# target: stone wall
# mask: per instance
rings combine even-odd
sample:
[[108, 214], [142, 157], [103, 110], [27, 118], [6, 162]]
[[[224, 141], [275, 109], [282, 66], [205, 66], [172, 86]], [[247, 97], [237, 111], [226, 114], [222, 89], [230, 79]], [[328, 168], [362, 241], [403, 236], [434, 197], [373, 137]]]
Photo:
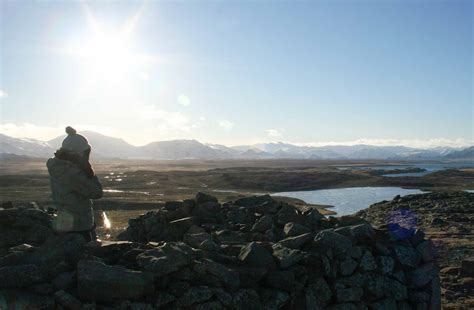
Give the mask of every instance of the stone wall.
[[[315, 209], [301, 210], [291, 205], [275, 201], [269, 196], [248, 197], [220, 205], [214, 197], [199, 192], [195, 199], [178, 202], [168, 202], [160, 209], [130, 220], [128, 229], [119, 236], [120, 242], [105, 242], [100, 246], [88, 244], [78, 234], [54, 235], [49, 228], [50, 215], [34, 206], [0, 210], [0, 308], [16, 303], [39, 304], [50, 307], [98, 309], [105, 307], [124, 309], [392, 309], [440, 309], [440, 298], [438, 273], [433, 247], [421, 231], [411, 230], [395, 225], [387, 225], [374, 228], [367, 222], [357, 217], [326, 218]], [[31, 236], [31, 226], [44, 232], [36, 238]]]

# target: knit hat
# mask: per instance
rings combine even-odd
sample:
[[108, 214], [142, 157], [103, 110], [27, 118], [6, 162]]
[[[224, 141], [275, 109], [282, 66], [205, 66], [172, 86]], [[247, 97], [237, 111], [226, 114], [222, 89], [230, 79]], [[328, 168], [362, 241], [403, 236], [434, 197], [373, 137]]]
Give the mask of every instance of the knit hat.
[[73, 128], [69, 126], [67, 127], [66, 128], [66, 133], [68, 134], [62, 143], [62, 149], [66, 150], [67, 151], [75, 153], [81, 156], [83, 155], [84, 151], [91, 148], [89, 144], [87, 139], [83, 136], [79, 134], [77, 134], [77, 131]]

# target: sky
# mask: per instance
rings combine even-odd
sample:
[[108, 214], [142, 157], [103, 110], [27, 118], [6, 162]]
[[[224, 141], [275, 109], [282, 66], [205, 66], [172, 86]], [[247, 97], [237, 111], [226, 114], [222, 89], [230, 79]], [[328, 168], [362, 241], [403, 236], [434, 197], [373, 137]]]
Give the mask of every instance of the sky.
[[233, 145], [280, 141], [308, 145], [364, 143], [381, 145], [434, 146], [442, 145], [465, 146], [474, 144], [473, 63], [473, 5], [471, 1], [355, 1], [89, 1], [0, 1], [0, 132], [8, 135], [46, 140], [62, 134], [65, 126], [71, 125], [78, 130], [91, 130], [122, 138], [136, 146], [158, 140], [196, 139], [202, 142]]

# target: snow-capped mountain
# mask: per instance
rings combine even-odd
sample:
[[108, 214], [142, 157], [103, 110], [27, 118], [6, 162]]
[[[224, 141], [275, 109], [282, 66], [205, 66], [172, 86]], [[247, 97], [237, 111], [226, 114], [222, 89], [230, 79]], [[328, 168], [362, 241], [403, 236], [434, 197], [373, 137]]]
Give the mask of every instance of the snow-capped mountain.
[[[216, 144], [204, 144], [195, 140], [174, 140], [153, 142], [143, 146], [134, 146], [119, 138], [112, 137], [89, 131], [82, 132], [88, 139], [93, 148], [93, 156], [97, 158], [130, 158], [176, 160], [174, 159], [267, 159], [278, 158], [301, 159], [405, 159], [410, 160], [439, 159], [474, 159], [474, 147], [463, 149], [457, 149], [446, 147], [440, 147], [428, 149], [419, 149], [402, 146], [344, 145], [314, 147], [308, 146], [300, 146], [288, 143], [263, 143], [252, 145], [243, 145], [232, 147]], [[15, 138], [0, 134], [0, 154], [13, 154], [25, 156], [46, 158], [51, 156], [61, 145], [64, 135], [48, 141], [40, 141], [32, 139], [25, 139]]]
[[22, 138], [24, 139], [10, 137], [0, 133], [0, 153], [9, 154], [21, 155], [25, 156], [38, 157], [45, 157], [50, 155], [52, 151], [52, 147], [46, 142], [32, 139]]

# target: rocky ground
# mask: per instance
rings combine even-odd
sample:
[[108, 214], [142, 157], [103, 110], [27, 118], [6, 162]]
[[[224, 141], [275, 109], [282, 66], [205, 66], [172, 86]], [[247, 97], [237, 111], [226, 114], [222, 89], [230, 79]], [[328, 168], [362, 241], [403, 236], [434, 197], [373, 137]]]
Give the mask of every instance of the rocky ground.
[[378, 203], [365, 210], [361, 211], [357, 214], [375, 225], [380, 225], [384, 223], [397, 223], [405, 228], [421, 228], [433, 242], [439, 254], [438, 263], [439, 261], [442, 292], [442, 304], [444, 309], [474, 309], [474, 193], [454, 192], [451, 193], [431, 193], [420, 195], [414, 195], [396, 198], [392, 201]]
[[357, 217], [326, 218], [314, 209], [302, 210], [284, 202], [274, 200], [269, 196], [250, 197], [223, 204], [218, 203], [216, 198], [199, 192], [194, 199], [177, 202], [168, 202], [160, 209], [130, 220], [128, 229], [118, 237], [124, 241], [89, 244], [78, 234], [55, 235], [51, 229], [52, 216], [35, 204], [19, 207], [3, 204], [0, 214], [0, 308], [31, 309], [299, 309], [438, 309], [440, 305], [440, 290], [438, 272], [432, 243], [425, 239], [422, 231], [393, 224], [374, 228], [368, 222]]

